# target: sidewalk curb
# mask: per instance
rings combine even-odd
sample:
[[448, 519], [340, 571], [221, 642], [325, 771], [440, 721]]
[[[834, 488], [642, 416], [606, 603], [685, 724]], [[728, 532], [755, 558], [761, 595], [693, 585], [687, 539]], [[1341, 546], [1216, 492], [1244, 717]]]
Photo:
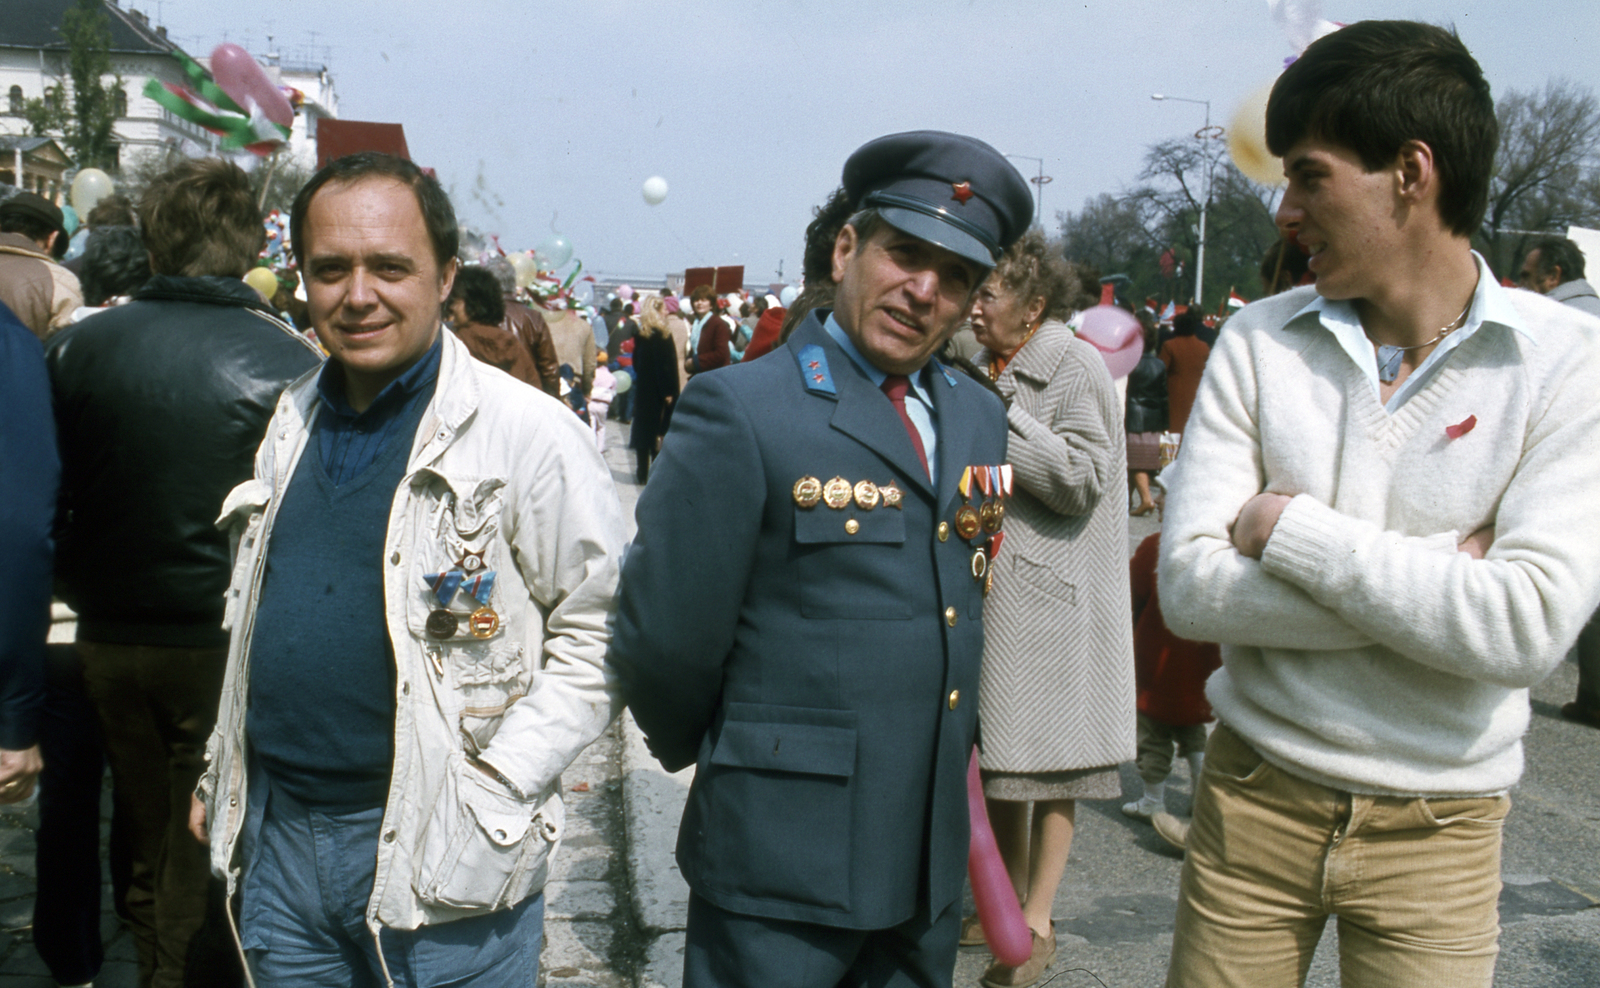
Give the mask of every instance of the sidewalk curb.
[[683, 936], [690, 892], [675, 861], [675, 846], [679, 822], [694, 773], [693, 766], [669, 775], [649, 752], [643, 736], [629, 712], [623, 716], [622, 774], [631, 906], [639, 929], [652, 940], [640, 981], [641, 988], [677, 988], [681, 983]]

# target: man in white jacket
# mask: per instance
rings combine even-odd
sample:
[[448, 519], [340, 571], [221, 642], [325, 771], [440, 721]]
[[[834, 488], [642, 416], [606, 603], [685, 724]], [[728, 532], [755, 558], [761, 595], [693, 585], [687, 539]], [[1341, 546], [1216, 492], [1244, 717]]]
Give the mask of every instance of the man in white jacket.
[[620, 710], [605, 662], [623, 529], [619, 503], [590, 433], [564, 405], [474, 360], [439, 320], [455, 272], [456, 222], [444, 191], [410, 162], [384, 155], [360, 154], [339, 159], [311, 178], [292, 208], [293, 243], [307, 280], [310, 316], [330, 360], [286, 390], [258, 455], [255, 478], [230, 493], [221, 520], [239, 539], [225, 622], [231, 629], [227, 680], [191, 825], [211, 844], [213, 868], [240, 897], [240, 941], [258, 985], [468, 985], [486, 988], [534, 983], [541, 939], [543, 884], [563, 829], [558, 773]]
[[1449, 31], [1410, 22], [1359, 22], [1318, 40], [1279, 77], [1268, 105], [1267, 137], [1289, 180], [1277, 224], [1309, 251], [1317, 283], [1247, 307], [1230, 321], [1210, 359], [1169, 490], [1159, 586], [1166, 623], [1183, 638], [1223, 642], [1223, 664], [1206, 689], [1220, 722], [1209, 744], [1188, 842], [1168, 985], [1300, 985], [1328, 916], [1337, 916], [1343, 984], [1489, 986], [1496, 956], [1501, 831], [1529, 717], [1527, 689], [1554, 669], [1600, 598], [1600, 518], [1577, 492], [1600, 488], [1600, 371], [1593, 338], [1600, 324], [1544, 297], [1502, 289], [1468, 240], [1482, 220], [1498, 130], [1489, 88], [1472, 56]]

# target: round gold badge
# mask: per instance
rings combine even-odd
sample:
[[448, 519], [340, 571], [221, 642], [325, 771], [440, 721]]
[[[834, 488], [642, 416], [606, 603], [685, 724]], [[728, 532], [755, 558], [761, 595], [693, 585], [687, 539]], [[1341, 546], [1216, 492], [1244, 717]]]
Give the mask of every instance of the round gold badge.
[[873, 510], [880, 502], [880, 490], [875, 483], [869, 480], [863, 480], [856, 483], [853, 490], [855, 502], [860, 509], [868, 511]]
[[793, 498], [796, 504], [803, 509], [812, 509], [820, 502], [823, 492], [822, 482], [816, 477], [807, 475], [796, 481], [793, 487]]
[[902, 509], [903, 492], [892, 482], [878, 488], [882, 500], [883, 506], [887, 508]]
[[849, 481], [837, 476], [828, 482], [823, 489], [823, 500], [831, 509], [842, 510], [852, 501], [853, 489]]
[[981, 524], [978, 511], [969, 504], [964, 504], [958, 510], [955, 517], [955, 526], [958, 534], [964, 539], [970, 539], [980, 532]]
[[985, 501], [978, 510], [981, 526], [984, 530], [992, 533], [999, 528], [998, 524], [995, 501]]
[[468, 619], [468, 629], [475, 638], [486, 639], [492, 636], [499, 630], [500, 620], [496, 612], [488, 606], [484, 606], [473, 612]]

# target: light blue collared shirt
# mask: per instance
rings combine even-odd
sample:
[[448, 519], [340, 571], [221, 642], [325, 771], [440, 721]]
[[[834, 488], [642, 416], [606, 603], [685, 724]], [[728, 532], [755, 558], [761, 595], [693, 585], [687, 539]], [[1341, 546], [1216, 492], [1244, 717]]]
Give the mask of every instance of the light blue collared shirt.
[[[918, 400], [906, 402], [907, 416], [916, 428], [921, 439], [928, 464], [930, 478], [936, 482], [938, 477], [936, 455], [937, 432], [935, 422], [935, 412], [931, 395], [923, 384], [924, 372], [910, 376], [909, 396], [913, 396]], [[826, 331], [865, 376], [880, 389], [888, 374], [871, 363], [862, 355], [830, 311], [824, 325]]]
[[[1486, 323], [1501, 325], [1520, 333], [1530, 341], [1534, 340], [1511, 300], [1509, 292], [1496, 281], [1486, 262], [1477, 252], [1472, 251], [1479, 273], [1478, 281], [1465, 323], [1461, 328], [1447, 335], [1394, 393], [1385, 405], [1386, 412], [1392, 414], [1429, 382], [1451, 353], [1473, 335]], [[1316, 313], [1322, 326], [1331, 333], [1369, 380], [1375, 394], [1381, 395], [1377, 358], [1372, 342], [1366, 335], [1353, 303], [1348, 300], [1330, 300], [1319, 296], [1289, 319], [1290, 324], [1308, 313]]]

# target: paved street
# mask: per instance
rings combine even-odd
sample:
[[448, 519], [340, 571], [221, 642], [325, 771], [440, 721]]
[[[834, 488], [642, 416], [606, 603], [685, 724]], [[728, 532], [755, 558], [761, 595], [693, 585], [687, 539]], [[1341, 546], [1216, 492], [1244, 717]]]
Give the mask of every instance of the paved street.
[[[679, 983], [686, 890], [671, 855], [677, 822], [692, 770], [668, 777], [650, 757], [630, 719], [626, 718], [586, 751], [563, 777], [569, 809], [562, 850], [550, 883], [541, 979], [544, 984], [601, 988], [675, 988]], [[1556, 709], [1573, 695], [1576, 667], [1565, 664], [1535, 691], [1527, 770], [1506, 828], [1501, 953], [1496, 984], [1502, 988], [1593, 988], [1600, 979], [1600, 851], [1600, 789], [1595, 783], [1600, 733], [1560, 721]], [[1181, 858], [1144, 825], [1121, 816], [1118, 802], [1085, 802], [1079, 807], [1077, 839], [1054, 911], [1059, 937], [1059, 957], [1044, 982], [1056, 988], [1151, 988], [1164, 980]], [[51, 985], [28, 940], [33, 894], [33, 809], [0, 810], [0, 988], [47, 988]], [[96, 984], [104, 988], [135, 985], [132, 945], [106, 903], [103, 928], [108, 944], [108, 963]], [[636, 495], [630, 453], [621, 446], [627, 430], [612, 423], [608, 456], [630, 523]], [[1337, 986], [1337, 942], [1330, 926], [1307, 983], [1315, 988]], [[989, 961], [986, 952], [975, 948], [961, 953], [955, 984], [973, 986]], [[1186, 767], [1180, 763], [1168, 793], [1168, 809], [1187, 814], [1190, 793]], [[1129, 547], [1157, 528], [1154, 519], [1133, 519]], [[1125, 787], [1136, 780], [1131, 766], [1123, 766]]]

